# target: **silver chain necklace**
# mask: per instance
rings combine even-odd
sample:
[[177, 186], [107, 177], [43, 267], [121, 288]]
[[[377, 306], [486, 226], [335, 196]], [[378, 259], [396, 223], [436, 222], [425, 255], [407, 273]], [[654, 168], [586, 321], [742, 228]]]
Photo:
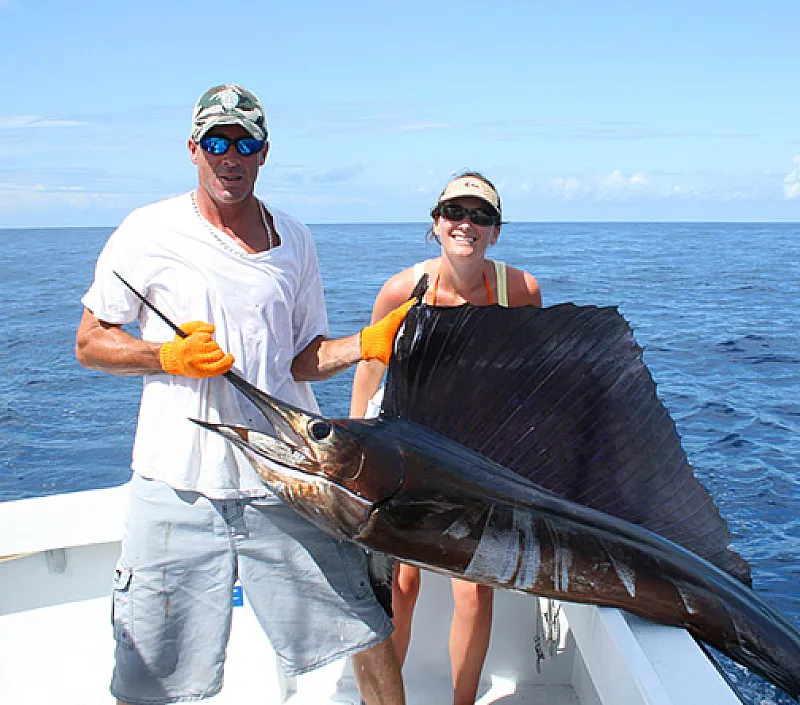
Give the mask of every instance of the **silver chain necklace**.
[[[221, 237], [220, 231], [209, 222], [201, 213], [197, 201], [195, 192], [193, 190], [190, 195], [193, 208], [196, 215], [205, 226], [220, 246], [229, 252], [239, 257], [246, 258], [251, 254], [242, 248], [233, 247], [230, 241], [232, 239]], [[274, 247], [274, 239], [273, 230], [268, 221], [263, 203], [258, 201], [261, 216], [268, 238], [268, 251]]]

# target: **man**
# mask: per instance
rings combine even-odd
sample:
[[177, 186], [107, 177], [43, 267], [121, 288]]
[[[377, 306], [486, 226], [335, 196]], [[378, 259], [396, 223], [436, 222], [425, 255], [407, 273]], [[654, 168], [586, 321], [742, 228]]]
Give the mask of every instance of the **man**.
[[[238, 577], [287, 674], [300, 674], [351, 653], [359, 690], [366, 704], [404, 704], [402, 679], [390, 636], [391, 624], [370, 588], [364, 554], [359, 547], [329, 538], [270, 494], [242, 454], [224, 439], [193, 424], [191, 418], [267, 429], [259, 412], [220, 375], [234, 367], [243, 377], [270, 394], [303, 408], [319, 410], [307, 381], [328, 378], [361, 359], [386, 359], [407, 306], [355, 335], [340, 339], [327, 339], [327, 322], [314, 241], [305, 225], [256, 199], [253, 186], [270, 150], [264, 112], [256, 96], [236, 84], [206, 90], [194, 108], [188, 151], [198, 173], [198, 190], [133, 211], [112, 235], [98, 258], [94, 281], [82, 300], [85, 310], [77, 332], [76, 355], [82, 366], [121, 375], [143, 375], [144, 384], [132, 461], [131, 496], [122, 553], [115, 575], [114, 605], [115, 667], [110, 690], [120, 703], [166, 703], [214, 696], [220, 689], [231, 616], [233, 583]], [[176, 337], [120, 280], [117, 274], [134, 286], [189, 335]], [[122, 327], [137, 319], [142, 337], [131, 336]]]

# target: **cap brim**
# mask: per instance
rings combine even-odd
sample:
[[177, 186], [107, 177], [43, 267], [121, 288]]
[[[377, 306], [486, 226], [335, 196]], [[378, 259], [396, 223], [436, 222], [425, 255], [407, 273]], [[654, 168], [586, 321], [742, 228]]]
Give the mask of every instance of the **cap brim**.
[[195, 129], [192, 136], [195, 141], [202, 139], [208, 131], [214, 127], [222, 125], [238, 125], [245, 129], [253, 138], [267, 141], [267, 135], [265, 131], [255, 123], [249, 120], [242, 118], [238, 118], [228, 115], [220, 115], [211, 117], [203, 121], [201, 130]]

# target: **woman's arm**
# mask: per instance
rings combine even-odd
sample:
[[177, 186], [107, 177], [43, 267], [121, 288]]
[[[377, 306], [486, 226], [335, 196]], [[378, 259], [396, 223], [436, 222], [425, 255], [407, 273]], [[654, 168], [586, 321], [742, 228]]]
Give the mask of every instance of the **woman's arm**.
[[509, 306], [514, 307], [528, 305], [533, 305], [538, 307], [542, 307], [542, 296], [539, 284], [533, 275], [527, 272], [508, 265], [507, 269]]
[[350, 416], [354, 418], [361, 418], [365, 416], [369, 401], [379, 389], [386, 368], [381, 362], [373, 360], [368, 362], [363, 361], [357, 364], [353, 382], [350, 411]]
[[[367, 406], [369, 401], [379, 389], [386, 367], [380, 362], [376, 360], [360, 362], [357, 366], [354, 378], [351, 400], [350, 416], [356, 418], [362, 418], [366, 412]], [[414, 288], [413, 273], [413, 268], [409, 268], [389, 279], [381, 289], [374, 303], [372, 317], [373, 324], [398, 306], [407, 301]]]

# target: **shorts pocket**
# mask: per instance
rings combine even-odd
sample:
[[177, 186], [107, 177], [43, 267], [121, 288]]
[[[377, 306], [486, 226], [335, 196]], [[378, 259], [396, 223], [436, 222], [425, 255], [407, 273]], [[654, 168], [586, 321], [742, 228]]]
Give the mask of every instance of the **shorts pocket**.
[[113, 585], [112, 620], [115, 641], [132, 649], [134, 643], [133, 632], [133, 610], [132, 589], [133, 575], [132, 570], [119, 562], [114, 572]]
[[361, 600], [374, 597], [373, 589], [369, 577], [367, 560], [365, 551], [355, 544], [345, 541], [339, 541], [337, 546], [347, 579], [356, 600]]

